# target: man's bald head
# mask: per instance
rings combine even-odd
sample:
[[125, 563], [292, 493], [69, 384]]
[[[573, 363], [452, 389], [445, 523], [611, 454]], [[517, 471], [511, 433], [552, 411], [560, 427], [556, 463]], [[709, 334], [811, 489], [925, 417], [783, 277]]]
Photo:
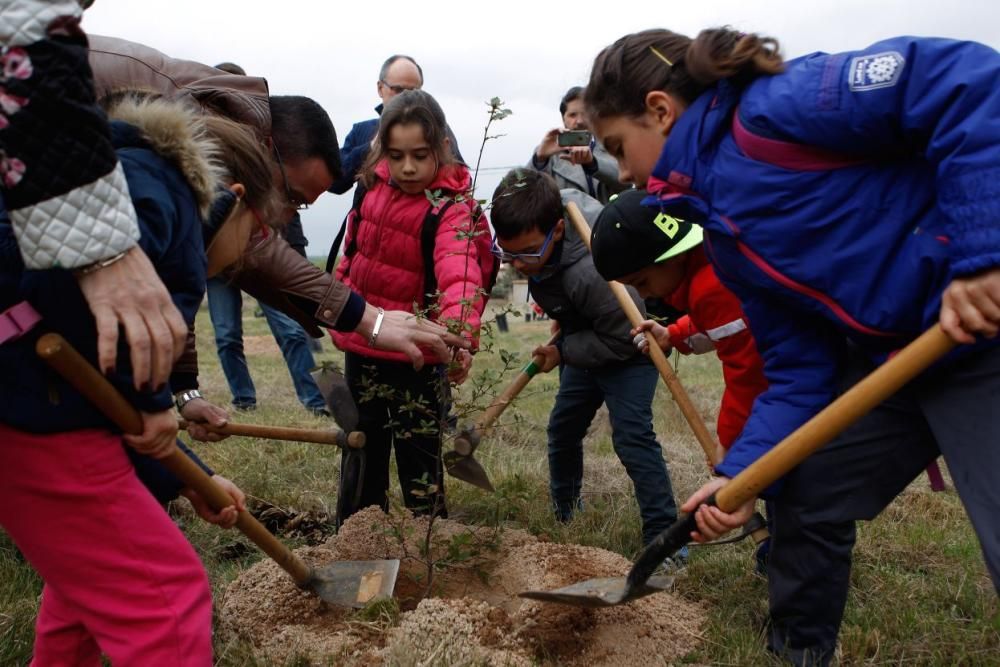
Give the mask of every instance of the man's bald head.
[[380, 70], [377, 92], [384, 104], [405, 90], [421, 89], [423, 82], [422, 70], [413, 58], [405, 55], [393, 55], [384, 62]]

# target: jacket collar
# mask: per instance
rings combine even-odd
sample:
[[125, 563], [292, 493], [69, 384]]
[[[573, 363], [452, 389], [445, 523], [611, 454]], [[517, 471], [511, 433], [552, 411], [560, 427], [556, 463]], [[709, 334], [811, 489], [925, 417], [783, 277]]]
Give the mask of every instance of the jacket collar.
[[[467, 167], [458, 163], [441, 166], [434, 180], [426, 189], [431, 190], [441, 190], [448, 193], [459, 194], [465, 194], [471, 187], [471, 177]], [[375, 167], [375, 176], [391, 186], [396, 187], [390, 176], [387, 160], [383, 159]]]
[[143, 99], [136, 97], [125, 97], [107, 111], [112, 122], [112, 138], [115, 148], [137, 147], [150, 150], [175, 166], [191, 187], [204, 219], [208, 212], [216, 193], [221, 172], [218, 146], [204, 134], [193, 111], [179, 103], [156, 98]]
[[728, 132], [732, 112], [739, 100], [742, 91], [725, 80], [703, 92], [682, 114], [671, 131], [647, 185], [647, 190], [654, 194], [677, 193], [686, 194], [696, 192], [700, 176], [699, 167], [701, 157], [707, 148], [716, 144]]

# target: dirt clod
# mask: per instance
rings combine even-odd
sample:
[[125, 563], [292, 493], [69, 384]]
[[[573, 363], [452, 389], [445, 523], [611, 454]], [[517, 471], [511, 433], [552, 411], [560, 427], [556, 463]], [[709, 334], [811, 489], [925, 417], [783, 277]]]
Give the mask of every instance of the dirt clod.
[[[578, 665], [671, 664], [697, 646], [705, 612], [699, 606], [662, 592], [622, 606], [605, 609], [574, 608], [518, 598], [516, 593], [531, 589], [551, 589], [593, 577], [622, 576], [628, 571], [629, 562], [619, 555], [597, 548], [541, 542], [522, 530], [467, 526], [440, 518], [435, 523], [428, 556], [426, 548], [427, 520], [402, 513], [384, 514], [375, 507], [356, 514], [322, 546], [299, 549], [299, 556], [318, 567], [336, 560], [402, 559], [395, 595], [403, 611], [395, 628], [363, 621], [355, 611], [333, 607], [300, 590], [273, 562], [263, 561], [248, 569], [230, 586], [222, 602], [220, 632], [243, 636], [267, 659], [280, 664], [296, 656], [306, 664], [383, 665], [481, 665], [512, 666], [542, 664]], [[428, 571], [428, 561], [435, 563], [432, 573]]]

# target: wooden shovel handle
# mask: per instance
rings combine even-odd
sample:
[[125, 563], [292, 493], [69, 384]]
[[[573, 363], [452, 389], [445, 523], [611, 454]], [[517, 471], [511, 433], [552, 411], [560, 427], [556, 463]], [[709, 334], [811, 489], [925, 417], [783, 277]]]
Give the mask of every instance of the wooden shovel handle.
[[749, 466], [716, 492], [716, 505], [724, 511], [731, 512], [744, 503], [754, 498], [764, 489], [786, 474], [811, 454], [829, 442], [852, 424], [891, 396], [953, 348], [956, 344], [939, 326], [935, 325], [846, 392]]
[[[357, 431], [346, 434], [340, 429], [309, 429], [247, 424], [228, 423], [223, 426], [219, 427], [202, 424], [207, 430], [218, 434], [312, 443], [336, 445], [341, 446], [346, 441], [349, 447], [358, 448], [365, 446], [365, 436], [363, 432]], [[177, 422], [181, 430], [187, 430], [189, 422], [182, 419]]]
[[[720, 462], [720, 453], [718, 445], [710, 433], [704, 421], [674, 372], [651, 332], [645, 333], [649, 346], [650, 356], [688, 424], [703, 450], [709, 462], [714, 466]], [[623, 285], [615, 280], [607, 282], [632, 326], [637, 327], [645, 319]], [[588, 249], [591, 250], [591, 231], [575, 202], [569, 202], [566, 207], [569, 218], [576, 231]]]
[[[131, 434], [140, 434], [143, 430], [142, 416], [114, 387], [111, 383], [58, 334], [44, 334], [35, 345], [38, 355], [125, 432]], [[306, 585], [313, 578], [312, 570], [245, 510], [239, 512], [236, 527], [275, 561], [300, 585]], [[233, 499], [219, 486], [193, 461], [175, 447], [173, 453], [158, 460], [187, 486], [195, 491], [216, 511], [233, 505]]]
[[[499, 394], [474, 423], [473, 430], [476, 436], [483, 437], [516, 397], [539, 371], [545, 361], [545, 356], [536, 354], [528, 364], [522, 368], [513, 381]], [[468, 456], [475, 450], [472, 444], [464, 433], [457, 436], [453, 445], [454, 450], [463, 456]], [[556, 331], [545, 345], [552, 345], [558, 340], [560, 333]]]
[[[484, 412], [476, 422], [475, 427], [480, 433], [484, 434], [502, 414], [513, 400], [540, 370], [546, 359], [543, 355], [535, 355], [529, 364], [522, 368], [516, 377], [492, 403]], [[551, 336], [545, 345], [553, 345], [558, 340], [560, 333], [556, 332]]]

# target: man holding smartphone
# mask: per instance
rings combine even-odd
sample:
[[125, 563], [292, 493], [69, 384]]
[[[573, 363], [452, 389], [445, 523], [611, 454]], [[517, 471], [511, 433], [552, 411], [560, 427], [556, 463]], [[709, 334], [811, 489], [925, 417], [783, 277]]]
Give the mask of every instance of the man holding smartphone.
[[547, 173], [554, 178], [560, 189], [574, 189], [582, 191], [605, 205], [613, 195], [628, 187], [619, 182], [616, 162], [593, 137], [590, 132], [584, 111], [582, 86], [574, 86], [567, 91], [559, 104], [564, 127], [548, 131], [532, 155], [529, 166], [535, 170]]

